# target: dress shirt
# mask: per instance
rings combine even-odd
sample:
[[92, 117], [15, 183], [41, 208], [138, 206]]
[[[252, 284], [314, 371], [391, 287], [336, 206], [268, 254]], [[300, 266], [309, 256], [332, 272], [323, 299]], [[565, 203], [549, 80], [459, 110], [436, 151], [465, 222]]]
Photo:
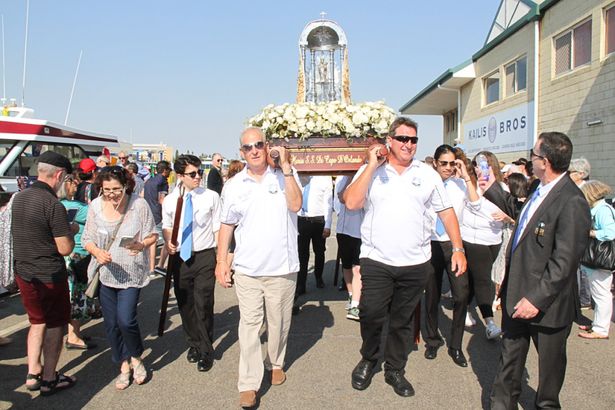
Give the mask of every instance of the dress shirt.
[[[462, 214], [467, 195], [467, 188], [463, 179], [452, 177], [444, 181], [445, 188], [459, 222], [459, 226], [461, 227]], [[437, 233], [434, 225], [432, 232], [431, 240], [433, 241], [446, 242], [451, 240], [446, 232], [440, 235]], [[434, 210], [432, 218], [438, 218]]]
[[361, 237], [361, 224], [363, 220], [364, 213], [363, 209], [355, 210], [348, 210], [339, 200], [339, 193], [346, 185], [349, 178], [348, 176], [341, 176], [336, 179], [334, 200], [337, 216], [336, 233], [343, 234], [360, 239]]
[[[551, 190], [567, 173], [563, 173], [555, 179], [549, 183], [545, 185], [541, 183], [537, 189], [541, 190], [540, 191], [539, 196], [533, 200], [529, 206], [525, 206], [522, 210], [519, 216], [519, 221], [523, 220], [525, 212], [527, 214], [525, 220], [526, 222], [524, 227], [518, 227], [522, 230], [518, 234], [518, 238], [521, 238], [525, 229], [525, 228], [535, 212]], [[529, 199], [526, 204], [530, 203]]]
[[[332, 177], [328, 176], [310, 176], [308, 181], [310, 185], [309, 192], [307, 199], [307, 213], [302, 208], [299, 212], [297, 216], [306, 217], [324, 216], [325, 220], [325, 229], [330, 229], [332, 222], [332, 213], [333, 207], [332, 196], [333, 186]], [[302, 191], [306, 188], [302, 187]]]
[[461, 218], [461, 236], [464, 241], [474, 244], [491, 246], [502, 243], [502, 231], [504, 226], [503, 222], [494, 220], [492, 214], [501, 210], [497, 206], [482, 196], [480, 196], [478, 200], [473, 202], [468, 199], [466, 199]]
[[[360, 258], [368, 258], [392, 266], [410, 266], [425, 263], [431, 259], [431, 232], [435, 223], [434, 212], [439, 212], [452, 207], [440, 175], [431, 167], [416, 159], [400, 174], [387, 163], [377, 168], [370, 184], [364, 206], [365, 214], [361, 229], [362, 244]], [[365, 165], [355, 174], [355, 180], [365, 170]]]
[[[269, 166], [259, 182], [248, 174], [248, 166], [225, 183], [222, 193], [222, 207], [221, 222], [225, 224], [236, 225], [235, 232], [236, 245], [233, 262], [233, 267], [238, 271], [249, 276], [280, 276], [299, 271], [297, 214], [288, 209], [285, 191], [285, 178], [281, 170], [274, 170]], [[295, 181], [300, 184], [295, 173]]]
[[[184, 196], [191, 195], [192, 199], [193, 213], [192, 242], [192, 251], [196, 252], [216, 247], [216, 243], [214, 233], [220, 230], [220, 196], [214, 191], [200, 187], [197, 187], [189, 193], [185, 193]], [[172, 230], [177, 202], [181, 189], [174, 189], [170, 194], [165, 197], [162, 207], [162, 228]], [[182, 209], [182, 214], [180, 217], [180, 231], [177, 242], [181, 242], [181, 227], [183, 226], [185, 203], [185, 197]]]

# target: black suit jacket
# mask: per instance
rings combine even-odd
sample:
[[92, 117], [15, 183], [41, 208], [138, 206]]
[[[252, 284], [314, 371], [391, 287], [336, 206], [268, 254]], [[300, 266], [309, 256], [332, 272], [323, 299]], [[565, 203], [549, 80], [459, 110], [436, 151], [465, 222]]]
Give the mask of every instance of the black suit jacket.
[[528, 322], [533, 324], [553, 328], [567, 326], [579, 316], [580, 308], [576, 274], [580, 259], [589, 240], [589, 233], [591, 222], [589, 206], [582, 193], [567, 174], [554, 186], [529, 220], [516, 248], [512, 250], [515, 232], [511, 237], [506, 257], [506, 274], [502, 286], [502, 294], [506, 314], [511, 316], [516, 303], [524, 297], [540, 310], [539, 314]]
[[213, 166], [209, 172], [207, 178], [207, 188], [217, 192], [220, 196], [223, 186], [223, 180], [219, 170]]

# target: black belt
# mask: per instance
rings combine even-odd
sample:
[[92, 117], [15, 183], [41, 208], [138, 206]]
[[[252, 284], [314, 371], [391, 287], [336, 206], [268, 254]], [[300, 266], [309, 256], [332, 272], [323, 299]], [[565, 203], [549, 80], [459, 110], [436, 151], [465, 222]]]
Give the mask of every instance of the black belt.
[[299, 216], [300, 219], [303, 219], [307, 221], [312, 222], [324, 223], [325, 221], [325, 217], [323, 216], [315, 216], [311, 217], [305, 216]]

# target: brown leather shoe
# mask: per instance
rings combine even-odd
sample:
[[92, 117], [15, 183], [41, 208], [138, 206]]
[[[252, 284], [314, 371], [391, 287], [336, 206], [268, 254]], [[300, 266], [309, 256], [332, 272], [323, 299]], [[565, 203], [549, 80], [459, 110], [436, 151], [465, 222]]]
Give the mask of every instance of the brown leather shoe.
[[284, 371], [282, 370], [284, 369], [272, 369], [272, 373], [271, 382], [272, 385], [279, 385], [283, 384], [286, 380], [286, 376]]
[[248, 391], [246, 391], [240, 392], [240, 407], [245, 408], [250, 408], [255, 406], [256, 404], [256, 391], [252, 390]]

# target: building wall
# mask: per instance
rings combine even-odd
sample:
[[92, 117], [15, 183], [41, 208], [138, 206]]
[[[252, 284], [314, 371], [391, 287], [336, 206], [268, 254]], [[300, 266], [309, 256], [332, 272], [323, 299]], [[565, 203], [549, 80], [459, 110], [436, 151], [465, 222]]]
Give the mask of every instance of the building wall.
[[[464, 125], [478, 119], [533, 100], [533, 93], [534, 81], [533, 77], [534, 57], [534, 26], [531, 22], [484, 55], [475, 62], [476, 78], [461, 89], [461, 101], [462, 139], [465, 139]], [[527, 84], [526, 89], [511, 96], [505, 96], [505, 79], [504, 66], [524, 55], [527, 55]], [[483, 78], [496, 70], [500, 68], [500, 100], [484, 107], [483, 100]], [[498, 154], [498, 159], [508, 162], [527, 156], [527, 151]]]
[[[591, 178], [600, 179], [615, 188], [614, 162], [615, 156], [615, 123], [615, 54], [604, 56], [605, 29], [603, 19], [603, 11], [605, 7], [615, 4], [612, 0], [608, 1], [590, 0], [562, 0], [546, 11], [541, 23], [541, 34], [540, 47], [541, 53], [539, 107], [539, 131], [561, 131], [570, 136], [574, 146], [573, 158], [583, 156], [589, 160], [592, 166]], [[591, 15], [592, 18], [592, 37], [591, 62], [587, 65], [556, 77], [554, 66], [554, 51], [553, 38]], [[588, 126], [587, 121], [601, 120], [603, 124]]]

